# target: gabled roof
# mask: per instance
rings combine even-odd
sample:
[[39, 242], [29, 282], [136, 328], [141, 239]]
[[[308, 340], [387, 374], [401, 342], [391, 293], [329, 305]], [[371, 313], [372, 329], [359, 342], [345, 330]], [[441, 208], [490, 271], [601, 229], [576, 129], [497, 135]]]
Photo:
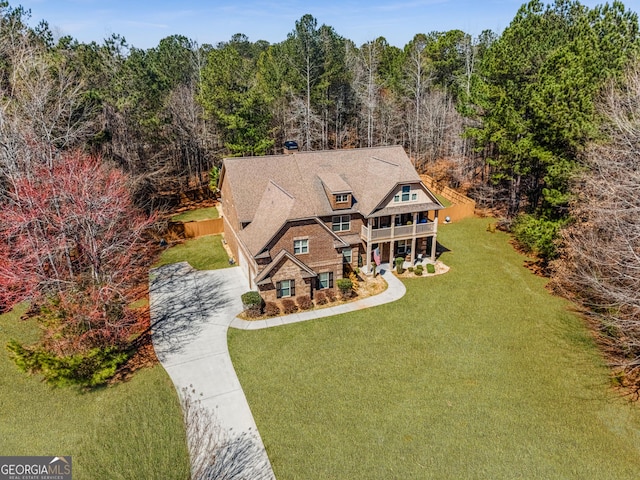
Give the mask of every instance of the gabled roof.
[[271, 273], [280, 263], [285, 257], [298, 266], [303, 272], [303, 278], [312, 278], [318, 275], [309, 267], [292, 254], [285, 250], [281, 250], [267, 268], [264, 269], [255, 279], [256, 284], [259, 285], [263, 283], [268, 283]]
[[[256, 255], [287, 221], [339, 214], [333, 209], [326, 194], [353, 193], [352, 208], [338, 212], [340, 214], [359, 213], [366, 217], [372, 216], [380, 207], [381, 202], [400, 184], [413, 183], [423, 185], [409, 158], [401, 146], [318, 151], [258, 157], [237, 157], [224, 159], [219, 183], [229, 182], [239, 221], [250, 224], [239, 233], [249, 250]], [[437, 203], [433, 203], [430, 209], [443, 208]]]
[[266, 241], [273, 237], [277, 232], [286, 222], [290, 218], [291, 212], [296, 202], [295, 198], [289, 193], [273, 181], [269, 180], [262, 192], [254, 192], [254, 195], [259, 201], [256, 207], [255, 213], [250, 224], [239, 233], [250, 252], [255, 255], [264, 247]]

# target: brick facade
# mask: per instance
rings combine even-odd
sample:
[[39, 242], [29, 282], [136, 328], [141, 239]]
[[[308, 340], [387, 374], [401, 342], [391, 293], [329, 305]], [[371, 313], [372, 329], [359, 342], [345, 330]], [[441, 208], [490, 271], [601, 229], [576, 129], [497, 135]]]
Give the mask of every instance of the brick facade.
[[[415, 251], [421, 252], [429, 250], [423, 237], [429, 236], [434, 246], [437, 226], [436, 211], [443, 207], [422, 183], [405, 151], [400, 146], [313, 152], [298, 152], [292, 155], [284, 155], [225, 159], [220, 174], [220, 187], [226, 241], [235, 259], [247, 276], [250, 288], [259, 290], [266, 301], [277, 301], [276, 284], [285, 280], [294, 280], [296, 288], [293, 298], [305, 295], [314, 298], [319, 274], [330, 273], [334, 291], [343, 275], [345, 250], [351, 250], [350, 266], [354, 269], [361, 267], [366, 271], [370, 265], [372, 245], [379, 243], [382, 251], [390, 256], [397, 241], [412, 240], [411, 261]], [[426, 228], [422, 224], [427, 215], [433, 226]], [[383, 221], [397, 225], [393, 229]], [[416, 225], [409, 231], [409, 224]]]
[[[336, 239], [326, 228], [314, 219], [303, 220], [291, 222], [283, 228], [275, 238], [268, 244], [267, 249], [271, 252], [270, 259], [260, 259], [258, 269], [262, 270], [270, 265], [271, 261], [282, 249], [294, 254], [294, 240], [307, 240], [308, 253], [295, 254], [295, 257], [317, 273], [332, 272], [334, 281], [342, 277], [343, 269], [343, 260], [341, 248], [336, 248]], [[261, 295], [264, 291], [263, 297], [267, 302], [267, 296], [275, 300], [275, 283], [281, 280], [296, 279], [296, 285], [303, 285], [297, 281], [301, 278], [300, 267], [289, 261], [273, 267], [272, 284], [269, 288], [261, 286]], [[310, 295], [313, 299], [313, 293], [316, 288], [312, 281], [307, 280], [304, 286], [304, 291], [296, 289], [296, 296], [303, 295]]]

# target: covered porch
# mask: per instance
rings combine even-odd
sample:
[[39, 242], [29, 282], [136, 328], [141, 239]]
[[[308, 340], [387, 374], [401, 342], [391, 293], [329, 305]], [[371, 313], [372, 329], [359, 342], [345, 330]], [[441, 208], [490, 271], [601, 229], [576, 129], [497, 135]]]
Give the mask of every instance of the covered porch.
[[[413, 264], [417, 261], [427, 258], [434, 262], [436, 253], [436, 241], [438, 218], [438, 210], [409, 211], [402, 209], [394, 209], [397, 211], [368, 218], [366, 224], [362, 225], [360, 235], [365, 245], [366, 257], [365, 267], [367, 272], [371, 271], [372, 262], [388, 262], [392, 265], [398, 256], [404, 257], [407, 262]], [[375, 259], [374, 252], [381, 258]]]

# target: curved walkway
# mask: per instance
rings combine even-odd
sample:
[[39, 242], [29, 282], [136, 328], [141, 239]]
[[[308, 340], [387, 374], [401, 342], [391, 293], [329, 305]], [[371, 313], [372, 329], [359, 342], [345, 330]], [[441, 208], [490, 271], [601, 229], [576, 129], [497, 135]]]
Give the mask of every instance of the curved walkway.
[[236, 317], [231, 323], [231, 327], [239, 329], [250, 330], [254, 330], [267, 328], [326, 317], [363, 309], [392, 302], [403, 297], [406, 291], [404, 284], [388, 269], [388, 264], [382, 264], [380, 268], [381, 274], [386, 281], [388, 286], [386, 290], [376, 295], [362, 299], [332, 307], [305, 311], [287, 315], [275, 317], [263, 320], [249, 321]]
[[239, 267], [208, 271], [196, 271], [186, 261], [153, 269], [150, 275], [150, 303], [153, 345], [159, 360], [171, 378], [181, 397], [185, 391], [194, 392], [201, 405], [214, 412], [216, 421], [225, 433], [235, 436], [246, 434], [252, 435], [255, 446], [254, 461], [264, 468], [261, 475], [251, 478], [270, 479], [275, 478], [264, 446], [230, 358], [227, 341], [228, 326], [246, 330], [259, 329], [331, 316], [395, 301], [405, 294], [404, 284], [382, 265], [381, 272], [389, 287], [380, 294], [346, 304], [258, 321], [244, 321], [235, 316], [242, 310], [241, 294], [247, 291], [245, 276]]

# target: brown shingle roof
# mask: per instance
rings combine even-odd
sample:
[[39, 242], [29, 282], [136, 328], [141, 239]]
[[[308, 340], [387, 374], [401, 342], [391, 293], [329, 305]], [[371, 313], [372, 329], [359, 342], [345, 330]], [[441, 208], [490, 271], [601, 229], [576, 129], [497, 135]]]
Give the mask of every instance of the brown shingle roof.
[[350, 193], [352, 189], [348, 183], [344, 179], [341, 175], [336, 172], [331, 172], [323, 171], [318, 173], [318, 176], [328, 191], [334, 194], [346, 193]]
[[370, 216], [385, 197], [400, 183], [420, 183], [420, 178], [401, 146], [357, 149], [332, 150], [257, 157], [237, 157], [224, 159], [221, 181], [230, 182], [239, 220], [243, 222], [251, 222], [240, 234], [250, 251], [256, 254], [287, 220], [326, 216], [335, 214], [329, 202], [325, 188], [335, 193], [352, 191], [354, 203], [349, 212], [358, 212], [365, 216]]

